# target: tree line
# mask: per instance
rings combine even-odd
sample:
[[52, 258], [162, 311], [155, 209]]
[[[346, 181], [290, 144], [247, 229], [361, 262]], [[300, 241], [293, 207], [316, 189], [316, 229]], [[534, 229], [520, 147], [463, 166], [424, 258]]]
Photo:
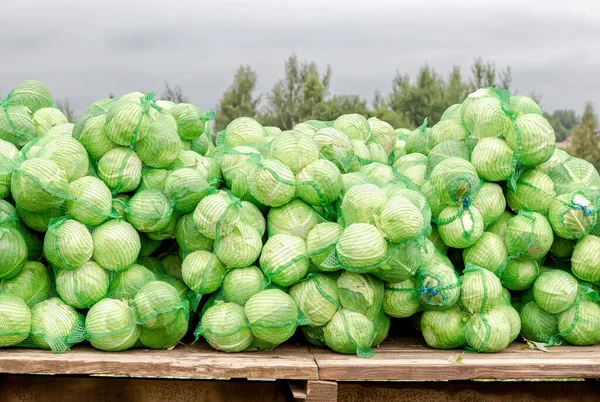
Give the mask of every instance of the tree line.
[[[391, 81], [391, 87], [387, 94], [375, 89], [371, 104], [358, 94], [337, 94], [329, 91], [333, 72], [330, 65], [322, 72], [314, 61], [301, 61], [294, 53], [285, 61], [283, 75], [266, 94], [257, 94], [258, 74], [248, 65], [242, 65], [235, 72], [232, 83], [224, 92], [216, 108], [215, 131], [223, 130], [234, 118], [245, 116], [254, 118], [266, 126], [276, 126], [284, 130], [290, 129], [297, 123], [312, 119], [330, 121], [344, 113], [358, 113], [368, 117], [376, 117], [389, 123], [394, 127], [413, 129], [421, 125], [426, 116], [430, 125], [436, 124], [448, 106], [460, 102], [471, 92], [479, 88], [489, 86], [511, 90], [512, 72], [510, 65], [498, 70], [495, 62], [476, 57], [466, 76], [459, 67], [455, 65], [447, 76], [441, 75], [432, 67], [427, 64], [421, 66], [414, 78], [398, 71]], [[585, 158], [600, 169], [600, 145], [596, 131], [598, 120], [592, 104], [588, 102], [581, 117], [572, 109], [560, 109], [544, 115], [556, 131], [557, 143], [571, 137], [573, 142], [565, 149], [572, 155]], [[182, 87], [165, 82], [165, 88], [160, 98], [178, 103], [189, 101]], [[56, 102], [71, 121], [76, 117], [67, 100]], [[532, 92], [530, 96], [543, 106], [540, 95]]]

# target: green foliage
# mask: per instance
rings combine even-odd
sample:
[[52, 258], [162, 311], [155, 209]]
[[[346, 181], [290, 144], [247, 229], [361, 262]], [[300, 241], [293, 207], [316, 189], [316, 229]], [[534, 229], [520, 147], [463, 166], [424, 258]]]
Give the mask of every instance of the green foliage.
[[555, 111], [551, 114], [545, 114], [546, 119], [548, 120], [554, 129], [556, 136], [556, 141], [560, 142], [564, 140], [570, 136], [573, 129], [580, 123], [580, 119], [573, 110], [567, 109], [560, 109]]
[[316, 120], [329, 121], [333, 120], [342, 114], [357, 113], [368, 117], [369, 113], [367, 106], [366, 101], [361, 98], [357, 95], [334, 95], [329, 99], [316, 104], [312, 112], [311, 118]]
[[595, 132], [598, 125], [598, 118], [595, 113], [593, 104], [590, 102], [586, 102], [585, 109], [580, 124], [573, 129], [572, 134], [572, 140], [571, 144], [567, 150], [568, 153], [572, 155], [586, 160], [594, 165], [596, 169], [600, 169], [600, 136]]
[[257, 73], [248, 65], [242, 66], [236, 71], [233, 84], [225, 91], [217, 107], [217, 112], [215, 121], [216, 131], [220, 131], [224, 129], [229, 122], [239, 117], [249, 117], [256, 118], [258, 114], [258, 109], [260, 101], [260, 97], [255, 97], [254, 92], [256, 88], [257, 80]]
[[165, 88], [163, 93], [160, 99], [170, 101], [176, 103], [188, 103], [189, 99], [183, 92], [182, 86], [177, 85], [171, 86], [169, 82], [165, 80]]
[[326, 98], [332, 72], [329, 66], [323, 76], [319, 72], [315, 62], [301, 62], [294, 53], [285, 63], [285, 77], [279, 80], [267, 96], [268, 101], [265, 116], [261, 119], [263, 124], [277, 126], [284, 130], [290, 129], [299, 122], [311, 119], [314, 108]]

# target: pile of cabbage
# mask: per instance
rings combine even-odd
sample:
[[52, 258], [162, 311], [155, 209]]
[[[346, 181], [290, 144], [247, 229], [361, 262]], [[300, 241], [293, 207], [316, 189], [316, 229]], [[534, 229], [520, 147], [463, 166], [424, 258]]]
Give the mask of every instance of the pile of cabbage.
[[556, 149], [554, 132], [534, 100], [492, 89], [480, 89], [446, 111], [439, 123], [414, 130], [397, 129], [378, 119], [350, 113], [328, 122], [311, 120], [284, 131], [245, 117], [235, 119], [212, 139], [210, 121], [215, 113], [203, 113], [195, 105], [157, 100], [151, 95], [138, 92], [96, 102], [72, 125], [57, 108], [47, 88], [35, 81], [23, 81], [0, 104], [0, 282], [0, 347], [23, 346], [63, 351], [84, 340], [103, 351], [120, 351], [135, 347], [167, 349], [185, 341], [205, 341], [216, 350], [231, 352], [272, 349], [298, 335], [313, 345], [367, 358], [387, 337], [394, 319], [413, 319], [428, 346], [444, 349], [463, 348], [477, 352], [499, 352], [520, 336], [533, 343], [588, 345], [600, 342], [600, 310], [595, 283], [600, 282], [600, 231], [597, 220], [600, 177], [592, 165]]
[[437, 311], [424, 311], [419, 319], [420, 328], [427, 344], [435, 348], [466, 348], [478, 352], [500, 352], [519, 336], [535, 345], [552, 345], [559, 344], [590, 345], [600, 342], [600, 309], [596, 283], [600, 278], [599, 254], [600, 250], [597, 223], [600, 176], [591, 164], [555, 148], [554, 132], [538, 105], [531, 99], [488, 88], [471, 93], [462, 103], [448, 107], [440, 122], [429, 129], [423, 127], [399, 138], [394, 166], [407, 174], [427, 199], [431, 210], [434, 229], [431, 239], [441, 251], [445, 251], [460, 277], [460, 285], [451, 301]]
[[205, 114], [193, 105], [154, 100], [152, 94], [130, 93], [117, 98], [97, 101], [72, 125], [57, 107], [48, 89], [38, 81], [23, 81], [0, 104], [0, 277], [0, 347], [23, 346], [47, 349], [60, 353], [85, 340], [99, 350], [119, 351], [134, 347], [167, 349], [176, 345], [188, 332], [191, 313], [191, 291], [182, 274], [182, 260], [177, 241], [187, 244], [198, 240], [188, 230], [199, 200], [218, 189], [221, 177], [219, 165], [212, 159], [204, 156], [210, 145], [210, 121], [212, 113]]

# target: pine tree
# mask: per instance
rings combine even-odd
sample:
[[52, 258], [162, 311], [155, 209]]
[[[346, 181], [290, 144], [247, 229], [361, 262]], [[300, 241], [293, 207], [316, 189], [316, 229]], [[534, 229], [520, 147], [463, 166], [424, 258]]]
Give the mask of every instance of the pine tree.
[[600, 171], [600, 137], [595, 132], [598, 125], [598, 118], [595, 113], [593, 104], [591, 102], [587, 102], [585, 106], [585, 110], [580, 124], [573, 129], [572, 134], [572, 142], [567, 151], [572, 155], [586, 160], [594, 165]]

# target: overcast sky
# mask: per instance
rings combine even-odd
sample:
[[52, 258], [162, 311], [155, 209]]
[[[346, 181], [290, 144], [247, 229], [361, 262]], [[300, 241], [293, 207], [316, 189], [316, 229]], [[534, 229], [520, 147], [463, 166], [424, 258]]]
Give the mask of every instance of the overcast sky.
[[0, 9], [0, 93], [4, 96], [23, 79], [34, 78], [44, 82], [58, 100], [67, 96], [79, 115], [94, 100], [137, 90], [162, 93], [165, 80], [181, 85], [191, 101], [202, 109], [214, 108], [240, 64], [250, 64], [259, 73], [258, 92], [267, 92], [283, 73], [283, 62], [293, 51], [303, 60], [315, 60], [323, 71], [328, 64], [333, 68], [331, 91], [335, 93], [356, 93], [370, 100], [376, 88], [387, 94], [396, 71], [413, 75], [426, 61], [441, 74], [447, 74], [454, 64], [461, 66], [465, 75], [476, 56], [494, 60], [499, 69], [509, 64], [513, 71], [513, 89], [525, 95], [533, 91], [542, 94], [544, 109], [572, 108], [580, 113], [586, 100], [600, 103], [600, 0], [510, 0], [488, 1], [449, 0], [422, 1], [338, 0], [256, 0], [252, 1], [206, 0], [121, 1], [5, 0]]

